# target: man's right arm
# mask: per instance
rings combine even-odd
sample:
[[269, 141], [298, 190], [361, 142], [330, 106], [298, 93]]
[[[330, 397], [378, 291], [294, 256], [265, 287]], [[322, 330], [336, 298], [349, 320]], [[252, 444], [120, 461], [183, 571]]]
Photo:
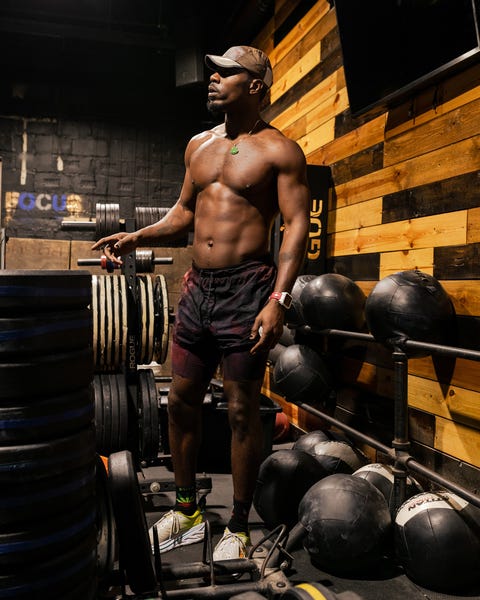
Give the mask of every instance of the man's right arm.
[[90, 250], [102, 250], [108, 259], [118, 264], [122, 264], [121, 256], [131, 253], [139, 246], [146, 245], [152, 241], [168, 242], [181, 237], [191, 229], [194, 219], [196, 196], [196, 190], [190, 175], [189, 158], [192, 151], [192, 140], [187, 146], [185, 154], [185, 175], [179, 198], [175, 204], [162, 219], [155, 223], [130, 233], [120, 232], [100, 239], [92, 246]]

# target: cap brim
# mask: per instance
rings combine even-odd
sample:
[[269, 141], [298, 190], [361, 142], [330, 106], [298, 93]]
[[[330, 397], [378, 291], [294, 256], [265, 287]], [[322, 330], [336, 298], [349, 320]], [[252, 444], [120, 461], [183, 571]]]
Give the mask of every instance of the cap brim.
[[213, 70], [218, 67], [225, 68], [244, 68], [240, 64], [233, 60], [222, 56], [210, 55], [205, 55], [205, 62], [208, 68], [213, 69]]

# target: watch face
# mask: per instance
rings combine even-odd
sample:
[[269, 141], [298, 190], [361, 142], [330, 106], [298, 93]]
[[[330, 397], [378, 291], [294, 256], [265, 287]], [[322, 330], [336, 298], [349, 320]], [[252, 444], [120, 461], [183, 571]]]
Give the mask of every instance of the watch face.
[[284, 297], [282, 298], [282, 302], [283, 306], [287, 309], [289, 309], [292, 303], [292, 298], [290, 294], [285, 293]]

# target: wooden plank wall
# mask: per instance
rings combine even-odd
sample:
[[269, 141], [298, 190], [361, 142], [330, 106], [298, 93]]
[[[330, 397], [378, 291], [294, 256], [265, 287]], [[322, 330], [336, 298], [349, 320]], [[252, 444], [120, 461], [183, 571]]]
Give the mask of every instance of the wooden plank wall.
[[[269, 104], [264, 113], [266, 119], [300, 144], [310, 164], [331, 166], [334, 189], [329, 207], [327, 253], [329, 271], [340, 272], [356, 281], [368, 296], [378, 280], [396, 271], [417, 268], [436, 277], [451, 297], [457, 314], [458, 346], [479, 350], [480, 301], [480, 65], [476, 65], [421, 93], [396, 109], [354, 119], [350, 114], [335, 12], [327, 0], [319, 0], [295, 23], [291, 19], [302, 3], [277, 0], [275, 16], [254, 42], [269, 54], [275, 74]], [[476, 471], [480, 466], [480, 376], [477, 362], [463, 359], [428, 358], [409, 359], [408, 378], [411, 440], [419, 454], [441, 471], [450, 472], [451, 459]], [[339, 371], [338, 385], [362, 390], [367, 398], [378, 398], [390, 407], [393, 394], [391, 356], [376, 345], [370, 345], [363, 352], [344, 356]], [[271, 391], [271, 368], [266, 377], [264, 392], [274, 395], [294, 423], [307, 430], [319, 424]], [[276, 42], [276, 33], [290, 24], [289, 32]]]

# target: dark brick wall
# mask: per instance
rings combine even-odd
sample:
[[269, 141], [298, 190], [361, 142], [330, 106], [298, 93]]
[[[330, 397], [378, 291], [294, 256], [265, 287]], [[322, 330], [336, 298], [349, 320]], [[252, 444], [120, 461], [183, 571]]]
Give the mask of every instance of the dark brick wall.
[[119, 203], [121, 218], [134, 217], [134, 206], [171, 206], [177, 198], [183, 178], [183, 153], [188, 139], [197, 132], [186, 123], [180, 131], [177, 125], [124, 125], [113, 122], [43, 118], [0, 117], [0, 156], [2, 160], [2, 223], [9, 237], [94, 240], [95, 232], [66, 230], [62, 229], [62, 220], [74, 218], [86, 220], [95, 218], [96, 203]]

